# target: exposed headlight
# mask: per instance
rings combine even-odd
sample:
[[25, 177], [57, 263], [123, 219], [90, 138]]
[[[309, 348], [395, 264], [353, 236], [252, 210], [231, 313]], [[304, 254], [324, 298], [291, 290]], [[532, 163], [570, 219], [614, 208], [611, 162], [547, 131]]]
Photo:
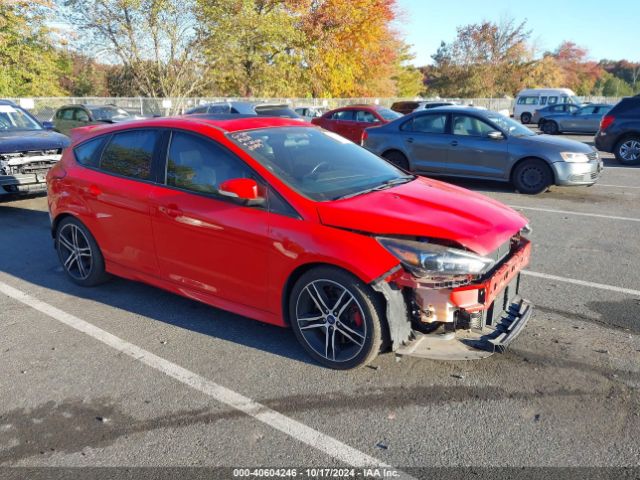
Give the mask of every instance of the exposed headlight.
[[470, 280], [489, 270], [494, 263], [492, 259], [479, 256], [466, 251], [430, 243], [382, 237], [377, 237], [378, 242], [393, 255], [400, 260], [403, 265], [418, 277], [429, 277], [434, 280], [452, 280], [456, 277], [463, 276], [454, 280]]
[[582, 162], [589, 162], [589, 159], [586, 154], [582, 153], [568, 152], [561, 152], [560, 154], [564, 161], [573, 163]]

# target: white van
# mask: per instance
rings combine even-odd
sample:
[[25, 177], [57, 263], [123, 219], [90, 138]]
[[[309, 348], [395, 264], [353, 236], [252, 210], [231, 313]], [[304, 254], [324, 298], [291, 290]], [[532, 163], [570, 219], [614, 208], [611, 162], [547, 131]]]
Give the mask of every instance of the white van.
[[527, 124], [531, 122], [534, 112], [549, 105], [561, 103], [573, 103], [578, 105], [581, 103], [571, 89], [563, 88], [549, 88], [547, 89], [537, 88], [535, 89], [524, 89], [517, 94], [514, 105], [513, 117], [520, 120], [523, 124]]

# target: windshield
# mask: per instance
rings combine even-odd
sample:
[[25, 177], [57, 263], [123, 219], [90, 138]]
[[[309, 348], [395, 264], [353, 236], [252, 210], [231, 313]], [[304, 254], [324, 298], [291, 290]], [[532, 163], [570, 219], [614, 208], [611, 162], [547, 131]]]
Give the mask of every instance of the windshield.
[[317, 128], [305, 127], [284, 127], [254, 130], [231, 133], [229, 137], [245, 151], [293, 189], [306, 197], [316, 201], [334, 200], [347, 196], [353, 196], [377, 187], [384, 188], [416, 178], [406, 174], [389, 163], [365, 149], [334, 133]]
[[486, 117], [509, 135], [516, 137], [529, 136], [537, 135], [532, 130], [518, 122], [510, 118], [495, 112], [489, 112]]
[[125, 110], [120, 108], [109, 106], [102, 107], [96, 107], [90, 108], [91, 113], [95, 120], [111, 120], [117, 118], [130, 117], [129, 113]]
[[9, 130], [43, 130], [40, 124], [23, 111], [10, 105], [0, 105], [0, 130], [6, 131]]
[[382, 108], [377, 110], [378, 114], [383, 118], [386, 120], [391, 121], [401, 117], [403, 116], [399, 113], [394, 111], [386, 108]]

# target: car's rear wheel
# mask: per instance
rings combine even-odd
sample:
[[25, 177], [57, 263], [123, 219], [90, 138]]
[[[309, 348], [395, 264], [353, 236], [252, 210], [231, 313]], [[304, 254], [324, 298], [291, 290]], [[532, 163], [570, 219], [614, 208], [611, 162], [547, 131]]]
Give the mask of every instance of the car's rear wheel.
[[398, 151], [394, 151], [384, 152], [383, 157], [396, 166], [406, 171], [410, 171], [410, 168], [408, 160], [404, 154]]
[[614, 152], [616, 159], [621, 163], [627, 165], [636, 165], [640, 164], [640, 137], [636, 136], [628, 137], [621, 140], [616, 146]]
[[546, 134], [553, 135], [560, 133], [559, 132], [558, 124], [554, 121], [545, 121], [542, 127], [542, 131]]
[[515, 187], [520, 193], [529, 194], [537, 194], [546, 191], [553, 182], [553, 174], [550, 168], [544, 161], [536, 159], [527, 159], [518, 164], [514, 170], [512, 177], [512, 181]]
[[530, 113], [526, 112], [524, 112], [523, 114], [522, 112], [520, 119], [522, 124], [528, 124], [531, 122], [532, 116]]
[[364, 366], [377, 357], [382, 344], [382, 327], [383, 309], [380, 301], [372, 289], [354, 276], [342, 270], [331, 267], [318, 267], [310, 270], [301, 276], [293, 287], [289, 300], [289, 319], [297, 339], [310, 356], [323, 365], [335, 369], [349, 369]]
[[72, 217], [67, 217], [61, 221], [56, 231], [56, 247], [60, 261], [65, 272], [72, 281], [82, 286], [95, 286], [109, 279], [109, 275], [105, 271], [104, 258], [94, 238], [86, 227], [78, 220]]

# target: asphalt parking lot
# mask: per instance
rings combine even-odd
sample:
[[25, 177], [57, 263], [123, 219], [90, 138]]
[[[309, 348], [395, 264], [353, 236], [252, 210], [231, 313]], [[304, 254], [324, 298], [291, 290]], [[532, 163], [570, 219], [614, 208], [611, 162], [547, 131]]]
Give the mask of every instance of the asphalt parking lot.
[[[524, 332], [507, 352], [478, 362], [440, 362], [381, 355], [370, 368], [347, 372], [331, 371], [312, 363], [289, 331], [251, 321], [145, 285], [118, 279], [94, 289], [79, 288], [65, 278], [52, 247], [45, 197], [0, 203], [0, 466], [127, 466], [330, 467], [374, 461], [415, 472], [412, 467], [449, 466], [636, 466], [640, 464], [640, 323], [637, 312], [640, 308], [640, 167], [622, 167], [605, 153], [605, 169], [597, 186], [555, 189], [538, 196], [517, 195], [508, 185], [458, 182], [523, 211], [532, 221], [533, 260], [524, 279], [524, 294], [537, 306], [535, 313]], [[581, 141], [592, 142], [591, 136], [572, 136]]]

